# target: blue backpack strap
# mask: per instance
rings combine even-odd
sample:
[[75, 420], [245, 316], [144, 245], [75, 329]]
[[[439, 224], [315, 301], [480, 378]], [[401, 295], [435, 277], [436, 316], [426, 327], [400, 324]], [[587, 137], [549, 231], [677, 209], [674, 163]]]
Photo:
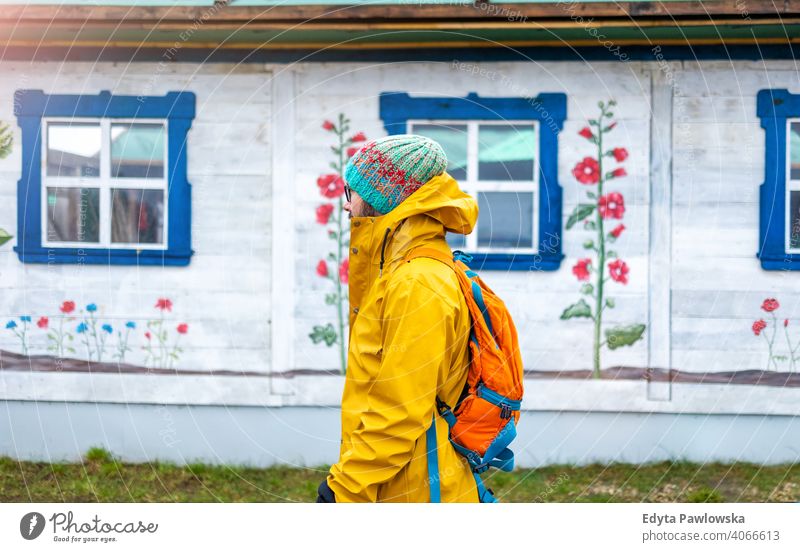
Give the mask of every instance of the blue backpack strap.
[[498, 501], [494, 496], [491, 491], [486, 488], [479, 474], [474, 472], [474, 477], [476, 481], [476, 484], [478, 492], [478, 496], [481, 503], [497, 503]]
[[428, 472], [430, 492], [430, 503], [441, 503], [441, 497], [438, 459], [436, 429], [436, 414], [434, 413], [432, 417], [432, 424], [426, 432], [426, 440]]

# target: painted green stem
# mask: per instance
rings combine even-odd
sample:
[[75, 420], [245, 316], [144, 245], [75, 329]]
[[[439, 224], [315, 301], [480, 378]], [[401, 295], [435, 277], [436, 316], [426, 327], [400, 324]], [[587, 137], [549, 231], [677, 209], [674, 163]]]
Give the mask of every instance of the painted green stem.
[[603, 300], [605, 253], [605, 240], [603, 220], [599, 207], [599, 201], [603, 193], [604, 176], [603, 169], [603, 122], [605, 115], [605, 107], [602, 107], [602, 112], [598, 121], [598, 163], [599, 177], [596, 201], [598, 205], [595, 210], [598, 236], [598, 261], [597, 272], [596, 301], [594, 321], [593, 377], [599, 380], [601, 373], [601, 365], [600, 350], [602, 345], [601, 340], [602, 315], [603, 311]]

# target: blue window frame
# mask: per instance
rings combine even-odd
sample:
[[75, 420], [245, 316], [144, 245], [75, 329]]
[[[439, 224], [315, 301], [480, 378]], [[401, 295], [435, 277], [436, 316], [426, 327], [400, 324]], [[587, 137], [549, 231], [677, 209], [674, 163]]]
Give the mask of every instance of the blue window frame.
[[759, 247], [757, 255], [764, 270], [800, 270], [800, 94], [790, 94], [786, 89], [763, 89], [757, 94], [757, 114], [765, 131], [765, 181], [760, 185], [759, 206]]
[[562, 259], [562, 189], [558, 182], [558, 136], [566, 116], [566, 94], [546, 93], [533, 98], [487, 98], [471, 93], [462, 98], [438, 97], [412, 97], [402, 92], [387, 92], [380, 95], [380, 115], [388, 134], [414, 133], [427, 135], [441, 142], [448, 154], [448, 172], [457, 179], [468, 193], [477, 196], [481, 214], [476, 229], [466, 238], [448, 234], [448, 240], [453, 247], [468, 250], [477, 268], [493, 270], [558, 270]]
[[17, 90], [13, 108], [22, 132], [22, 169], [18, 187], [18, 242], [15, 248], [21, 262], [141, 265], [187, 265], [191, 257], [191, 187], [187, 178], [186, 140], [195, 112], [195, 94], [188, 92], [171, 92], [163, 96], [120, 96], [104, 91], [96, 95], [49, 95], [40, 90]]

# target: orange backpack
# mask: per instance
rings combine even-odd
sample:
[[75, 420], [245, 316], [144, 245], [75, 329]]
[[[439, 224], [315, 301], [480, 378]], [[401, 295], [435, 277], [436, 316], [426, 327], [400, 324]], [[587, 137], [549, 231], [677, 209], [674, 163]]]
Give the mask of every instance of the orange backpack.
[[[479, 474], [493, 466], [506, 472], [513, 470], [514, 462], [513, 452], [507, 447], [515, 437], [523, 391], [523, 369], [516, 330], [510, 314], [502, 300], [465, 264], [472, 260], [471, 256], [460, 251], [454, 251], [452, 259], [436, 249], [421, 247], [412, 250], [406, 255], [405, 260], [421, 257], [429, 257], [439, 260], [454, 269], [469, 308], [471, 321], [469, 374], [465, 388], [457, 404], [452, 408], [437, 397], [437, 411], [449, 423], [449, 441], [468, 461], [475, 477], [481, 502], [497, 502], [491, 491], [486, 489]], [[440, 502], [440, 492], [435, 424], [431, 424], [426, 436], [431, 502]]]

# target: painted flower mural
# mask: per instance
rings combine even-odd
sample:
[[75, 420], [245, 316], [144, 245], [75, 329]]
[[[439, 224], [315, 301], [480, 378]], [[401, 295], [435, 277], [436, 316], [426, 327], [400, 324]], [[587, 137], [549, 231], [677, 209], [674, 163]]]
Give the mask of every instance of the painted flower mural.
[[[573, 167], [572, 174], [578, 182], [586, 187], [586, 202], [578, 203], [566, 222], [567, 231], [582, 221], [584, 229], [596, 232], [596, 237], [584, 241], [583, 246], [590, 256], [578, 259], [571, 270], [581, 284], [580, 292], [584, 296], [563, 311], [560, 319], [589, 318], [593, 321], [593, 377], [599, 378], [601, 373], [601, 349], [604, 345], [610, 350], [632, 345], [643, 337], [645, 324], [634, 324], [603, 329], [603, 311], [616, 307], [614, 299], [607, 294], [606, 284], [609, 280], [624, 286], [629, 282], [629, 266], [609, 246], [622, 236], [626, 226], [619, 222], [611, 231], [606, 231], [606, 224], [623, 219], [625, 212], [625, 199], [621, 192], [604, 190], [609, 181], [627, 176], [625, 167], [617, 167], [611, 170], [604, 169], [604, 161], [613, 159], [617, 164], [625, 161], [629, 155], [627, 149], [620, 147], [605, 149], [604, 138], [617, 124], [609, 120], [614, 116], [611, 108], [617, 103], [612, 100], [607, 103], [599, 102], [600, 117], [589, 121], [589, 125], [581, 129], [578, 134], [596, 146], [597, 152], [596, 157], [586, 156]], [[604, 330], [605, 340], [601, 335]]]
[[[780, 307], [779, 301], [775, 298], [767, 298], [762, 301], [761, 309], [769, 315], [770, 323], [761, 318], [755, 321], [751, 327], [753, 333], [756, 337], [763, 336], [767, 344], [768, 352], [766, 370], [779, 371], [779, 364], [788, 363], [790, 372], [796, 372], [797, 362], [800, 358], [798, 351], [800, 347], [800, 340], [793, 346], [789, 333], [790, 320], [785, 317], [781, 322], [776, 312]], [[784, 354], [776, 354], [776, 338], [779, 326], [782, 326], [786, 345], [786, 350]]]
[[321, 175], [316, 179], [320, 195], [328, 201], [317, 206], [315, 210], [316, 222], [325, 227], [327, 236], [333, 243], [333, 250], [328, 253], [327, 257], [318, 261], [314, 267], [317, 275], [330, 281], [334, 289], [325, 296], [325, 304], [336, 308], [336, 324], [315, 325], [309, 335], [314, 344], [323, 343], [329, 347], [339, 345], [340, 369], [343, 374], [346, 368], [346, 344], [345, 335], [347, 320], [347, 287], [349, 279], [349, 259], [346, 253], [349, 246], [349, 229], [344, 214], [344, 169], [349, 158], [357, 152], [359, 143], [367, 140], [366, 136], [362, 131], [349, 136], [351, 122], [344, 114], [340, 114], [336, 123], [328, 120], [323, 122], [322, 128], [333, 135], [334, 145], [330, 146], [335, 159], [330, 165], [334, 172]]
[[[128, 319], [115, 331], [115, 321], [101, 318], [101, 310], [96, 303], [89, 303], [79, 310], [74, 301], [66, 300], [59, 306], [59, 314], [39, 315], [34, 325], [41, 331], [46, 332], [46, 351], [53, 355], [44, 358], [58, 359], [82, 357], [90, 363], [107, 363], [107, 350], [113, 350], [112, 356], [118, 365], [125, 362], [127, 354], [134, 351], [131, 340], [136, 338], [137, 322]], [[140, 349], [145, 353], [144, 366], [171, 368], [178, 361], [183, 350], [178, 345], [180, 337], [188, 334], [189, 326], [185, 323], [176, 324], [174, 339], [171, 335], [170, 325], [165, 317], [165, 312], [171, 312], [173, 304], [169, 298], [159, 298], [154, 306], [159, 312], [159, 316], [146, 322], [146, 331], [142, 334], [143, 344]], [[5, 328], [18, 338], [22, 355], [27, 356], [32, 354], [30, 339], [33, 316], [23, 315], [7, 321]], [[78, 350], [73, 344], [77, 340]]]

